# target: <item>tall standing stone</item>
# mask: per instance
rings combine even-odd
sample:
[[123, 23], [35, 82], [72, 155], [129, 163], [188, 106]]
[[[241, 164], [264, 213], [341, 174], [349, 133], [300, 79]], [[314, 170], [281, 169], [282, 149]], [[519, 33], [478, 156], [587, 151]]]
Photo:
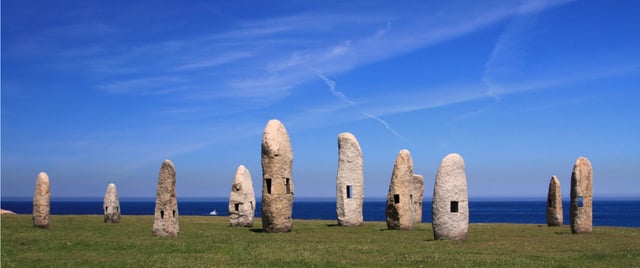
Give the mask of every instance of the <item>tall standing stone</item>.
[[157, 191], [154, 218], [154, 223], [152, 232], [154, 236], [167, 237], [178, 237], [179, 233], [178, 208], [176, 194], [176, 172], [173, 163], [169, 160], [165, 160], [160, 168]]
[[573, 234], [592, 233], [592, 195], [593, 189], [592, 185], [593, 175], [591, 164], [587, 158], [583, 157], [579, 157], [574, 165], [571, 178], [571, 190], [570, 195], [571, 199], [570, 208], [570, 226]]
[[261, 217], [264, 231], [273, 233], [280, 232], [290, 232], [292, 229], [292, 210], [294, 194], [294, 187], [292, 177], [292, 167], [293, 155], [289, 137], [283, 124], [275, 119], [271, 119], [267, 124], [264, 131], [262, 142], [261, 151], [263, 178], [262, 197], [262, 215]]
[[423, 198], [424, 192], [424, 179], [422, 175], [417, 174], [413, 174], [413, 183], [414, 195], [413, 199], [414, 213], [414, 224], [422, 223]]
[[120, 208], [119, 199], [115, 183], [110, 183], [107, 188], [104, 198], [103, 202], [104, 214], [104, 223], [119, 223], [121, 215]]
[[254, 190], [250, 173], [248, 169], [244, 165], [240, 165], [237, 169], [231, 189], [228, 208], [230, 225], [236, 227], [252, 227], [256, 204]]
[[35, 189], [33, 199], [33, 210], [32, 214], [33, 224], [34, 227], [45, 228], [50, 228], [50, 184], [48, 176], [45, 172], [40, 172], [38, 175]]
[[398, 154], [395, 163], [389, 188], [386, 204], [386, 222], [388, 229], [394, 229], [411, 230], [414, 222], [413, 189], [413, 163], [409, 150], [402, 149]]
[[463, 158], [459, 155], [454, 153], [446, 156], [442, 161], [437, 172], [435, 180], [432, 209], [432, 223], [435, 239], [464, 241], [467, 235], [469, 220], [468, 194], [467, 183]]
[[561, 193], [560, 182], [556, 176], [552, 176], [552, 177], [549, 183], [547, 202], [546, 215], [547, 226], [561, 226], [563, 223], [563, 214]]
[[339, 156], [337, 177], [336, 182], [336, 211], [338, 224], [342, 226], [361, 226], [363, 223], [363, 210], [364, 186], [363, 163], [363, 158], [360, 146], [355, 136], [350, 133], [341, 133], [338, 137], [338, 152]]

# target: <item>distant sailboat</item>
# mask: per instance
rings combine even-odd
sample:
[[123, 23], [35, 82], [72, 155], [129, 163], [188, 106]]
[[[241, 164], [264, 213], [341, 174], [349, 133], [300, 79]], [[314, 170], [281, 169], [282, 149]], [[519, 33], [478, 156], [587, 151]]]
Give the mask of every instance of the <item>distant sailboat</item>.
[[217, 212], [214, 208], [214, 210], [210, 212], [210, 215], [215, 216], [217, 215]]

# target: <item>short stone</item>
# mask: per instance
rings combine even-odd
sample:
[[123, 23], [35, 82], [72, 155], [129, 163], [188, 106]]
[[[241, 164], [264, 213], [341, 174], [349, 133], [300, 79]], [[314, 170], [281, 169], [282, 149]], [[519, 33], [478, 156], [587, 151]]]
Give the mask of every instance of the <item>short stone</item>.
[[546, 216], [547, 226], [561, 226], [563, 223], [563, 214], [561, 193], [560, 182], [556, 176], [552, 176], [549, 185], [547, 201]]
[[436, 174], [432, 206], [432, 225], [435, 239], [462, 241], [466, 240], [468, 229], [469, 219], [467, 182], [463, 158], [457, 154], [448, 154], [442, 161]]
[[104, 198], [103, 202], [104, 214], [104, 223], [119, 223], [121, 215], [118, 193], [116, 187], [115, 183], [110, 183], [107, 188]]
[[230, 226], [237, 227], [252, 227], [256, 204], [254, 190], [251, 177], [249, 171], [244, 165], [240, 165], [237, 169], [231, 189], [228, 206]]

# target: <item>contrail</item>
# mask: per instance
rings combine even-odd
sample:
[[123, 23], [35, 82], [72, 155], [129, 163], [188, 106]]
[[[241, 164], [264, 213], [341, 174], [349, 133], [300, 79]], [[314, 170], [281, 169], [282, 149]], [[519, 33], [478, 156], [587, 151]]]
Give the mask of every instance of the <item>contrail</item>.
[[[347, 98], [347, 96], [343, 92], [336, 90], [336, 82], [330, 79], [325, 76], [318, 70], [312, 67], [307, 65], [310, 69], [314, 71], [318, 77], [322, 79], [329, 88], [331, 93], [337, 98], [346, 103], [350, 105], [355, 105], [356, 103]], [[401, 135], [395, 130], [384, 120], [377, 116], [370, 113], [358, 110], [359, 112], [369, 118], [377, 121], [383, 125], [387, 130], [395, 136], [409, 143], [408, 139], [407, 139]]]

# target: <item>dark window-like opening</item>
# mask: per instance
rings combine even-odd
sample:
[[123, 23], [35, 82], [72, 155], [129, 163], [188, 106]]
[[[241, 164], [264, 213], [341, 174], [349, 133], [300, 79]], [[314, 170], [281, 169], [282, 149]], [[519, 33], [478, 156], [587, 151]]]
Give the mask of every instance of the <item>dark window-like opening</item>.
[[175, 218], [176, 216], [176, 212], [174, 209], [172, 212], [172, 217]]
[[271, 179], [268, 178], [264, 180], [266, 181], [267, 194], [271, 194]]
[[578, 207], [583, 207], [583, 198], [582, 196], [578, 196], [577, 200], [578, 202]]
[[162, 209], [160, 212], [161, 219], [165, 218], [164, 217], [164, 212]]
[[352, 187], [351, 185], [347, 185], [346, 188], [346, 194], [348, 199], [352, 198]]
[[286, 194], [290, 194], [291, 192], [290, 183], [290, 179], [288, 178], [286, 178], [285, 182], [286, 190]]
[[555, 204], [554, 205], [553, 198], [549, 198], [548, 201], [548, 206], [549, 208], [553, 208]]
[[253, 201], [250, 201], [251, 208], [253, 211], [254, 207]]
[[234, 205], [236, 213], [238, 210], [239, 212], [239, 206], [240, 204], [239, 203], [235, 203]]
[[400, 203], [400, 198], [399, 194], [394, 194], [394, 204], [396, 204]]
[[105, 213], [109, 212], [108, 211], [108, 206], [106, 206], [105, 209]]
[[450, 212], [455, 213], [457, 213], [459, 210], [458, 201], [451, 201], [450, 206]]
[[115, 211], [118, 212], [119, 212], [119, 207], [115, 207]]

